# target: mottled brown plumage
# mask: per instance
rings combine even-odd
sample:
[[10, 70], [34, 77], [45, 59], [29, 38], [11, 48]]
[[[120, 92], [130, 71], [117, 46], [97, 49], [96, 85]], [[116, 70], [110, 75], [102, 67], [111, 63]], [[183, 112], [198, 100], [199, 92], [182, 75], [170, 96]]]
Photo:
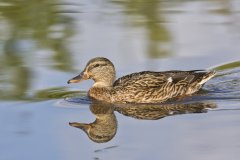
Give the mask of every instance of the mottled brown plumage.
[[90, 89], [88, 93], [89, 96], [94, 99], [111, 103], [159, 103], [164, 102], [170, 99], [190, 95], [198, 91], [203, 85], [207, 81], [215, 75], [214, 71], [195, 70], [189, 71], [181, 71], [177, 70], [173, 71], [159, 72], [144, 71], [127, 75], [120, 78], [114, 82], [115, 78], [115, 70], [114, 66], [111, 61], [105, 58], [101, 57], [97, 57], [89, 61], [81, 74], [75, 77], [68, 81], [68, 83], [74, 83], [78, 82], [82, 80], [91, 79], [95, 81], [94, 85]]

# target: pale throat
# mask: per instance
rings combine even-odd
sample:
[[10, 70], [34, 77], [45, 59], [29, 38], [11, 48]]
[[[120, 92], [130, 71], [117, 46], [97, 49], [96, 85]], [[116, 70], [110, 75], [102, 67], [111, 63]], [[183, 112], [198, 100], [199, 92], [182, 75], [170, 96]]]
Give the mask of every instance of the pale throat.
[[93, 87], [101, 87], [99, 88], [106, 87], [111, 87], [109, 88], [113, 87], [113, 83], [115, 79], [115, 77], [110, 77], [104, 76], [106, 77], [101, 77], [101, 79], [93, 79], [94, 81]]
[[95, 82], [93, 85], [93, 87], [111, 87], [112, 85], [108, 83], [104, 82]]

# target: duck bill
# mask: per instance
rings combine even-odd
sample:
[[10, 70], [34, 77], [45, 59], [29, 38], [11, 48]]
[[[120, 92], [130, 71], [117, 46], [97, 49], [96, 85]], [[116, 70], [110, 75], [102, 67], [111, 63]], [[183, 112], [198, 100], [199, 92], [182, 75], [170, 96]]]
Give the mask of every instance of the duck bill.
[[87, 131], [89, 128], [90, 127], [89, 124], [82, 123], [74, 122], [69, 122], [69, 124], [70, 126], [78, 128], [86, 132], [87, 132]]
[[71, 78], [73, 79], [68, 80], [67, 84], [68, 82], [68, 84], [73, 83], [77, 83], [83, 80], [84, 80], [88, 79], [87, 75], [82, 72], [81, 74], [77, 75], [78, 76]]

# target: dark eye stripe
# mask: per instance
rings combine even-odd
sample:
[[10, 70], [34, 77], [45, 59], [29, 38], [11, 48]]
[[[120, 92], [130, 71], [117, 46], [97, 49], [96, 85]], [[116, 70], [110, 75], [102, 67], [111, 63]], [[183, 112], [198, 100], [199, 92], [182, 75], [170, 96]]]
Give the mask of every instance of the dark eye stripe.
[[106, 66], [108, 64], [96, 64], [91, 66], [87, 69], [89, 70], [93, 70], [91, 69], [96, 68], [102, 66]]
[[93, 66], [93, 68], [101, 66], [99, 65], [101, 64], [97, 64]]

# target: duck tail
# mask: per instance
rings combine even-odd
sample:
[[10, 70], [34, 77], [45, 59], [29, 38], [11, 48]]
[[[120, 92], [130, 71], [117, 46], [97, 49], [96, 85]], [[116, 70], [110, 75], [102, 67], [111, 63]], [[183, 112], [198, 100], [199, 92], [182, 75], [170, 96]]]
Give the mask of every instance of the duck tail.
[[206, 73], [202, 78], [199, 83], [201, 85], [205, 84], [205, 83], [213, 77], [214, 77], [216, 73], [217, 72], [213, 70], [213, 71], [206, 72]]

